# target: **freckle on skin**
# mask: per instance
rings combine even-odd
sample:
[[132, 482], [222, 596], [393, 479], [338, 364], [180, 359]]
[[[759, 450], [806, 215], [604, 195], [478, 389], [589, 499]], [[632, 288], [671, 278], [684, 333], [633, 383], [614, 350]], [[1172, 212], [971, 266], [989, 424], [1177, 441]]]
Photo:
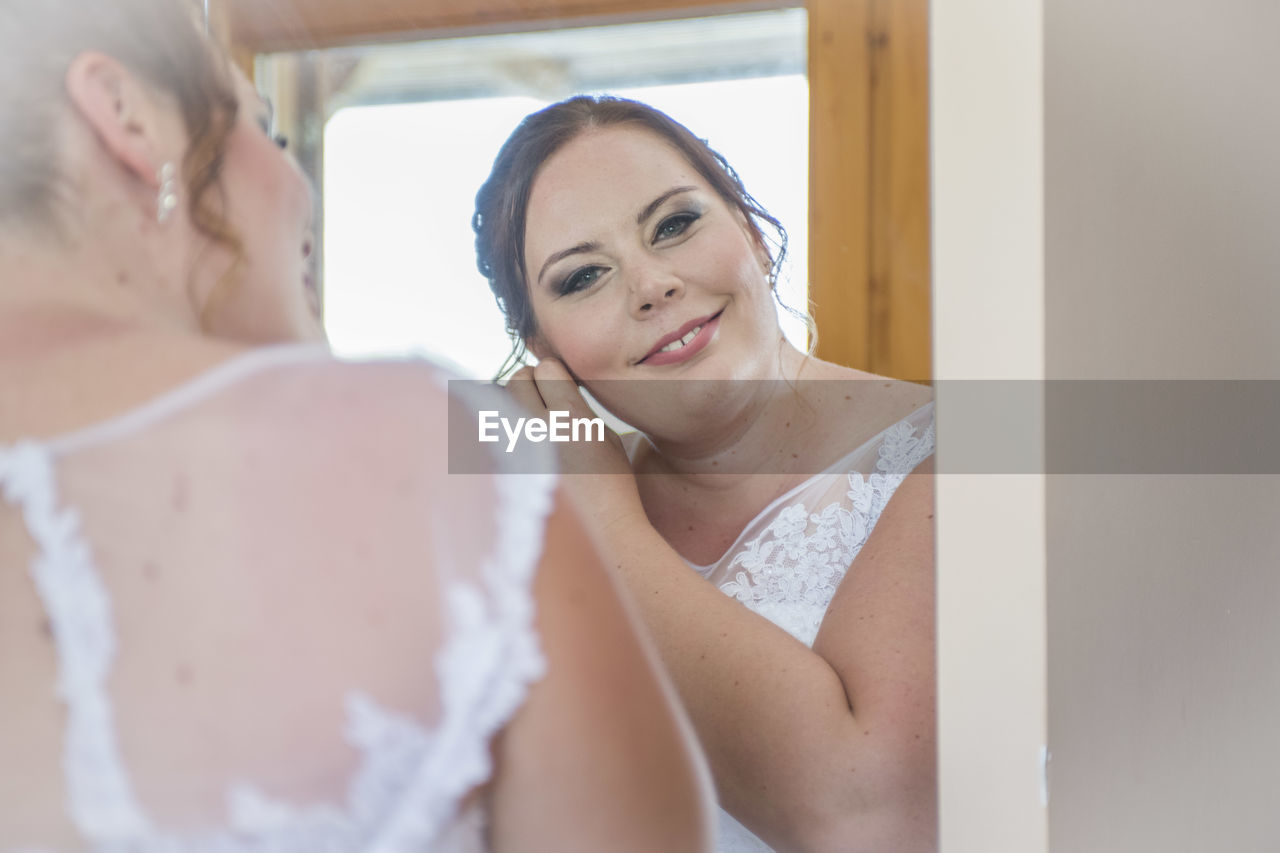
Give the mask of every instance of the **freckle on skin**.
[[851, 396], [849, 395], [845, 395], [844, 399], [847, 401], [849, 401], [851, 400]]

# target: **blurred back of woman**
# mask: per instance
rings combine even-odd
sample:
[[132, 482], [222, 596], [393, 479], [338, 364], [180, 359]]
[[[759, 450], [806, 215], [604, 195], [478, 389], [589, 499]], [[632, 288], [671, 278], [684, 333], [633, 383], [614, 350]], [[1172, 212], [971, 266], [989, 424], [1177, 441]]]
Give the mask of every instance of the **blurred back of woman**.
[[709, 788], [701, 759], [645, 644], [550, 475], [509, 475], [500, 457], [448, 458], [449, 418], [471, 418], [484, 401], [451, 389], [444, 373], [426, 362], [342, 364], [325, 350], [307, 270], [311, 202], [308, 184], [271, 134], [269, 109], [203, 34], [190, 6], [178, 0], [4, 0], [0, 19], [0, 390], [0, 791], [0, 850], [706, 850]]

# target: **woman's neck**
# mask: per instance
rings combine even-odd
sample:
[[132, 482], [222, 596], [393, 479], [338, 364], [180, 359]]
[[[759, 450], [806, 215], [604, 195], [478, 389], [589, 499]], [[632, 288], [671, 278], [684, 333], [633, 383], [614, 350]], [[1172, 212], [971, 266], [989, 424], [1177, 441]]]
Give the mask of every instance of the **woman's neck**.
[[36, 241], [27, 246], [15, 247], [13, 240], [0, 241], [0, 357], [33, 355], [37, 351], [52, 351], [75, 341], [133, 330], [174, 334], [200, 334], [199, 323], [185, 300], [173, 296], [173, 291], [137, 257], [125, 252], [96, 251], [84, 246], [54, 246]]
[[90, 251], [78, 246], [48, 247], [36, 242], [16, 248], [13, 241], [0, 239], [0, 384], [10, 405], [0, 407], [0, 443], [22, 436], [39, 438], [67, 432], [118, 413], [178, 383], [230, 354], [200, 333], [198, 325], [168, 288], [137, 258]]
[[784, 342], [780, 347], [776, 370], [770, 378], [725, 380], [722, 388], [715, 388], [719, 399], [697, 412], [697, 425], [685, 435], [648, 436], [635, 457], [637, 473], [672, 475], [715, 488], [729, 485], [738, 474], [787, 474], [795, 469], [801, 456], [797, 449], [821, 422], [821, 410], [806, 392], [801, 379], [809, 377], [818, 362]]

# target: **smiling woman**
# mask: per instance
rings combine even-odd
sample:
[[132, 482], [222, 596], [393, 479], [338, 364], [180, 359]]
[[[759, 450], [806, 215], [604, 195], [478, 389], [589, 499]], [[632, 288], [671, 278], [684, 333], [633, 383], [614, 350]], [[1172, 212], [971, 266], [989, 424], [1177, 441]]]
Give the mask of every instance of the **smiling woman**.
[[[767, 362], [776, 357], [777, 346], [758, 347], [779, 332], [768, 279], [774, 264], [761, 238], [738, 207], [732, 207], [683, 155], [654, 132], [625, 124], [615, 124], [578, 135], [544, 163], [530, 194], [525, 240], [525, 267], [542, 271], [529, 286], [529, 305], [536, 324], [527, 337], [536, 356], [559, 358], [576, 375], [603, 382], [652, 376], [713, 379], [765, 377]], [[641, 415], [608, 384], [600, 401], [623, 420]], [[550, 250], [565, 242], [576, 242], [572, 249]], [[705, 349], [714, 335], [719, 346]], [[610, 186], [608, 194], [595, 189]]]
[[640, 432], [625, 448], [621, 440], [560, 445], [572, 494], [648, 622], [707, 751], [724, 809], [721, 850], [928, 851], [936, 848], [934, 731], [932, 402], [929, 389], [822, 362], [788, 344], [774, 310], [775, 273], [786, 246], [780, 224], [749, 195], [727, 162], [676, 121], [642, 103], [584, 95], [528, 116], [507, 140], [478, 196], [474, 223], [479, 264], [506, 312], [508, 326], [541, 361], [514, 373], [508, 388], [533, 412], [589, 413], [577, 385]]

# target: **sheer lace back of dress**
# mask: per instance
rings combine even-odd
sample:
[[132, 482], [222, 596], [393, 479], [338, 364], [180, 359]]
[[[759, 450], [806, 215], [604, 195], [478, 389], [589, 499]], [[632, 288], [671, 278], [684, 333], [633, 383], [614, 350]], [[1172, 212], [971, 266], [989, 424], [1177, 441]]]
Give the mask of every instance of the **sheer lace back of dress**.
[[[33, 761], [26, 819], [0, 807], [0, 849], [87, 849], [109, 851], [483, 850], [484, 800], [467, 796], [490, 777], [490, 739], [513, 715], [544, 665], [533, 628], [532, 578], [553, 483], [545, 476], [502, 477], [494, 460], [466, 465], [488, 475], [448, 476], [448, 407], [470, 405], [448, 395], [443, 375], [425, 364], [343, 365], [315, 351], [283, 350], [242, 358], [117, 421], [62, 439], [0, 447], [1, 621], [34, 627], [47, 618], [48, 640], [35, 631], [0, 655], [0, 687], [20, 709], [0, 738], [0, 759]], [[45, 665], [48, 694], [8, 677]], [[47, 721], [54, 690], [65, 712], [55, 739]]]

